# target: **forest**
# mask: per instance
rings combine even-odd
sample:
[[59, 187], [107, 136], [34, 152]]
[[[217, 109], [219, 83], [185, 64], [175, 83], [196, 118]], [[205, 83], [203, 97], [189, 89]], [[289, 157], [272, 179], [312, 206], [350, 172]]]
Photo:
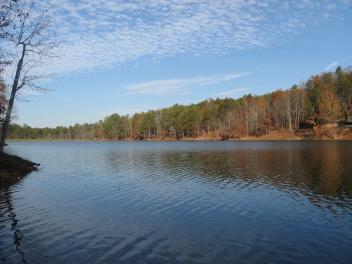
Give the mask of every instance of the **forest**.
[[337, 128], [351, 125], [352, 113], [352, 71], [351, 67], [345, 69], [338, 67], [335, 72], [326, 72], [312, 76], [306, 81], [300, 85], [295, 85], [288, 89], [275, 91], [271, 93], [257, 96], [249, 94], [237, 99], [230, 98], [220, 99], [208, 99], [196, 104], [184, 105], [176, 104], [167, 108], [138, 113], [131, 116], [125, 115], [113, 114], [98, 122], [90, 124], [76, 124], [68, 127], [60, 126], [53, 128], [33, 128], [27, 125], [11, 124], [9, 132], [9, 139], [77, 140], [117, 140], [170, 139], [195, 138], [235, 139], [247, 136], [260, 136], [268, 134], [274, 131], [282, 131], [288, 133], [297, 133], [298, 131], [323, 127], [330, 127], [329, 132], [334, 136]]

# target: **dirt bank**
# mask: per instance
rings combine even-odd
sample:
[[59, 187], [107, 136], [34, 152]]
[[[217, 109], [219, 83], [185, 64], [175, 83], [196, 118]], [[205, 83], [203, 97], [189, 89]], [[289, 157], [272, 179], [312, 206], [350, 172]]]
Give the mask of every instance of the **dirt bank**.
[[4, 153], [0, 153], [0, 187], [5, 187], [15, 183], [21, 179], [27, 174], [38, 169], [39, 164], [37, 164], [29, 161], [13, 155], [11, 155]]

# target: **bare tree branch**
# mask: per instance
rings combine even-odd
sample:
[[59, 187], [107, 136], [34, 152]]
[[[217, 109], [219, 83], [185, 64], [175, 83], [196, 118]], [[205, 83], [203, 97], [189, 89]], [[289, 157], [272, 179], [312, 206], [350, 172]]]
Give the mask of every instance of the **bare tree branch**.
[[[34, 1], [29, 5], [22, 3], [11, 7], [11, 11], [15, 14], [11, 18], [11, 27], [4, 26], [0, 27], [0, 32], [2, 39], [12, 50], [15, 65], [15, 73], [12, 81], [11, 92], [5, 117], [0, 142], [0, 152], [3, 151], [8, 128], [10, 122], [13, 105], [17, 94], [24, 89], [28, 89], [43, 92], [47, 90], [39, 85], [40, 80], [49, 76], [40, 73], [40, 68], [47, 57], [54, 57], [54, 51], [57, 45], [53, 31], [50, 27], [51, 23], [46, 10], [39, 12], [35, 8]], [[3, 23], [0, 17], [0, 25]], [[7, 52], [11, 55], [11, 50]], [[11, 1], [9, 0], [0, 0], [3, 1]]]

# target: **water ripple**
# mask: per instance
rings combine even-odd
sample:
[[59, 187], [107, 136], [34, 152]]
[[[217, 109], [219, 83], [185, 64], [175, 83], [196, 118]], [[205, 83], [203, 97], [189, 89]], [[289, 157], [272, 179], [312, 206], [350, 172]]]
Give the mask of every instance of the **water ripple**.
[[72, 143], [22, 143], [11, 143], [11, 152], [19, 154], [42, 164], [40, 171], [31, 174], [21, 182], [5, 190], [0, 190], [0, 260], [7, 263], [117, 263], [283, 263], [350, 263], [352, 242], [352, 165], [350, 161], [352, 142], [194, 142]]

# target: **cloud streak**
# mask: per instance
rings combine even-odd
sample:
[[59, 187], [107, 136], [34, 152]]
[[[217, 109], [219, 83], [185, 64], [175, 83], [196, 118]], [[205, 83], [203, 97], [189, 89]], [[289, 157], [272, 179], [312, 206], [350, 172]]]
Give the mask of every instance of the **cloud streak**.
[[41, 9], [48, 9], [50, 16], [54, 18], [54, 26], [57, 31], [57, 35], [62, 42], [61, 47], [57, 50], [59, 57], [47, 63], [46, 71], [64, 74], [79, 71], [110, 67], [146, 57], [150, 57], [158, 59], [182, 54], [199, 55], [216, 55], [229, 53], [234, 50], [263, 47], [275, 44], [281, 41], [282, 37], [292, 36], [301, 30], [309, 24], [333, 17], [338, 17], [352, 2], [348, 0], [301, 0], [293, 1], [269, 0], [264, 1], [248, 0], [221, 0], [217, 1], [197, 0], [148, 0], [121, 1], [115, 0], [96, 0], [86, 1], [56, 0], [51, 2], [45, 1], [36, 1], [36, 8]]
[[322, 71], [324, 72], [328, 72], [336, 69], [339, 64], [337, 61], [334, 62], [326, 66]]
[[249, 75], [249, 72], [242, 72], [244, 73], [225, 74], [221, 74], [204, 77], [200, 77], [184, 79], [173, 79], [157, 80], [146, 82], [127, 85], [124, 89], [132, 94], [150, 94], [152, 95], [185, 94], [189, 93], [190, 89], [198, 87], [216, 84], [232, 80]]
[[99, 115], [101, 118], [105, 118], [105, 117], [115, 113], [117, 113], [121, 115], [132, 115], [138, 112], [142, 112], [147, 110], [150, 109], [151, 109], [151, 107], [145, 106], [143, 108], [139, 107], [128, 107], [116, 108], [103, 111], [99, 113]]
[[239, 88], [235, 89], [219, 92], [215, 94], [213, 94], [217, 97], [224, 98], [228, 98], [232, 97], [237, 96], [248, 90], [247, 88]]

